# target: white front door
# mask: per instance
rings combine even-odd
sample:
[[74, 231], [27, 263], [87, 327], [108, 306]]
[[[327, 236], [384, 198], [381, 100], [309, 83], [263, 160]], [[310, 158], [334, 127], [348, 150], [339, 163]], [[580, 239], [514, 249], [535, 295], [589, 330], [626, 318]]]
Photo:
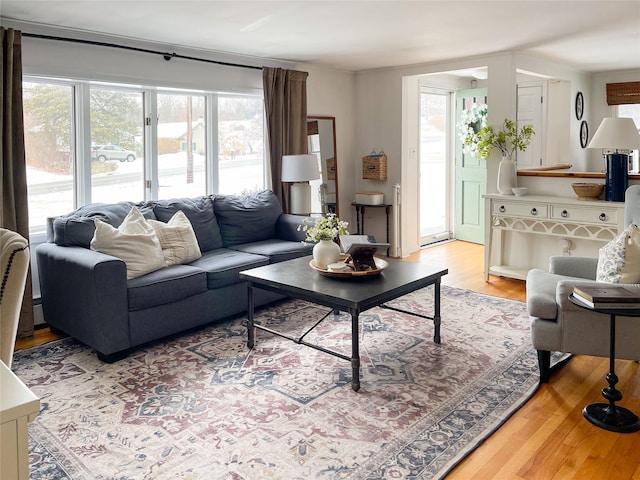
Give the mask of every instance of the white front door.
[[420, 138], [419, 161], [420, 235], [420, 246], [451, 238], [450, 212], [450, 161], [451, 127], [451, 92], [445, 90], [429, 89], [421, 89], [420, 100]]
[[532, 125], [535, 132], [527, 149], [523, 152], [517, 151], [516, 156], [518, 169], [536, 168], [543, 165], [543, 140], [544, 136], [543, 113], [543, 85], [523, 86], [519, 85], [517, 99], [517, 121], [519, 129], [526, 125]]

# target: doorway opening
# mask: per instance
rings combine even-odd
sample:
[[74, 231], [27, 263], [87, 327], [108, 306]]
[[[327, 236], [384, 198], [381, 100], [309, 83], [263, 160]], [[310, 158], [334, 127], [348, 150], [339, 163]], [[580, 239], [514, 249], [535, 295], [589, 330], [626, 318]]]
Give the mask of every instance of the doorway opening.
[[419, 191], [419, 208], [420, 214], [419, 221], [420, 245], [423, 246], [451, 238], [450, 193], [451, 176], [450, 147], [452, 143], [451, 113], [452, 93], [448, 91], [422, 87], [420, 92]]

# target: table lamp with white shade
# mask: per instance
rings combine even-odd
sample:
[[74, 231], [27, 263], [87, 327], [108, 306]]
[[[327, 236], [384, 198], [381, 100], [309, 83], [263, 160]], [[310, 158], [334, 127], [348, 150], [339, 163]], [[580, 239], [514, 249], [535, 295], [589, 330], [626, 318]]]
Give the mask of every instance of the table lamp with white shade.
[[282, 182], [288, 182], [292, 183], [290, 189], [290, 213], [308, 215], [311, 211], [311, 186], [306, 182], [320, 178], [318, 163], [318, 157], [314, 154], [298, 154], [296, 155], [285, 155], [282, 157], [281, 178]]
[[603, 119], [595, 134], [589, 143], [588, 148], [608, 149], [615, 151], [606, 153], [605, 200], [612, 201], [624, 201], [625, 193], [628, 187], [629, 155], [625, 153], [620, 153], [619, 150], [640, 150], [640, 134], [633, 118], [613, 117], [608, 117]]

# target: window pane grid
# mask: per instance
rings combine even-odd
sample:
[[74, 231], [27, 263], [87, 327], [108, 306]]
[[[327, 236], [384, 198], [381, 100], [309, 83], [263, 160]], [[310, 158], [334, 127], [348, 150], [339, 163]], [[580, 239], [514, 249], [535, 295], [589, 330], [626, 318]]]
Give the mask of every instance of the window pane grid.
[[[153, 87], [141, 87], [38, 77], [24, 77], [25, 119], [25, 143], [27, 154], [27, 179], [29, 187], [29, 209], [31, 234], [44, 232], [47, 218], [68, 213], [85, 203], [132, 201], [161, 198], [194, 197], [210, 193], [243, 194], [261, 190], [265, 187], [263, 103], [261, 97], [172, 90], [157, 90]], [[153, 146], [146, 142], [147, 136], [154, 140]]]

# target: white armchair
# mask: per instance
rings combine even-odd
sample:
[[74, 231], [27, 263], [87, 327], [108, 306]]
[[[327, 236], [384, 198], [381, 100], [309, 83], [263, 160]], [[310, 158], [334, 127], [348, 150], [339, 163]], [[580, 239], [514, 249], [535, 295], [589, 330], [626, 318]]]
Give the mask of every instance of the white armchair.
[[[557, 256], [550, 259], [549, 272], [538, 269], [529, 270], [526, 283], [527, 307], [531, 322], [531, 332], [532, 342], [538, 353], [541, 384], [548, 382], [550, 374], [550, 355], [551, 351], [609, 357], [609, 316], [590, 312], [572, 303], [568, 298], [575, 285], [600, 285], [596, 280], [598, 258]], [[640, 319], [618, 315], [616, 322], [616, 358], [635, 360], [640, 360]], [[633, 224], [640, 225], [640, 185], [633, 185], [627, 190], [625, 200], [625, 225]], [[625, 287], [640, 293], [640, 284], [626, 284]]]
[[10, 368], [12, 363], [15, 342], [29, 264], [29, 249], [27, 240], [17, 233], [0, 227], [0, 273], [1, 277], [0, 292], [0, 360]]

